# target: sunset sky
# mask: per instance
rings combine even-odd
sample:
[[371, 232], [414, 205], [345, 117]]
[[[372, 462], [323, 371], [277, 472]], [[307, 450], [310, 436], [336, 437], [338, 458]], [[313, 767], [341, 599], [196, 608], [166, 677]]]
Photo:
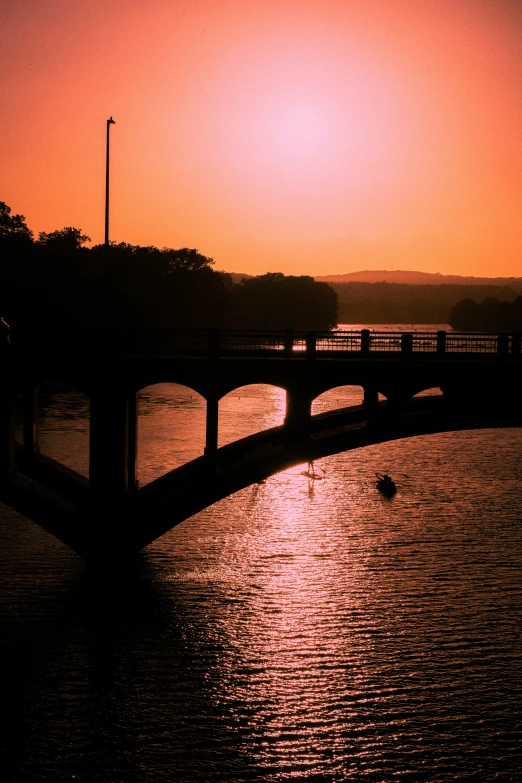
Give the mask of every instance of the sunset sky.
[[291, 274], [337, 274], [364, 269], [404, 269], [470, 275], [522, 275], [522, 2], [516, 0], [118, 0], [3, 0], [0, 9], [0, 96], [1, 116], [0, 199], [22, 215], [35, 233], [76, 225], [98, 242], [103, 240], [105, 122], [111, 114], [117, 123], [111, 129], [111, 240], [197, 249], [215, 259], [216, 268], [253, 274], [276, 270]]

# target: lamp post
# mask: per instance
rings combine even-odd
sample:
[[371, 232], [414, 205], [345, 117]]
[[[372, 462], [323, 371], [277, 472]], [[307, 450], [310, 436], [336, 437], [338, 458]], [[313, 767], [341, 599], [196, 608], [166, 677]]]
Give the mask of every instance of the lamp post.
[[104, 343], [107, 344], [107, 334], [110, 330], [110, 290], [111, 286], [109, 262], [109, 165], [110, 159], [109, 155], [110, 135], [110, 126], [115, 123], [112, 116], [107, 120], [106, 137], [106, 172], [105, 195], [105, 233], [103, 251], [103, 277], [102, 300], [102, 310], [103, 328], [106, 333]]
[[106, 177], [105, 200], [105, 250], [107, 250], [109, 243], [109, 165], [110, 127], [111, 124], [116, 124], [111, 115], [111, 117], [107, 120], [106, 143]]

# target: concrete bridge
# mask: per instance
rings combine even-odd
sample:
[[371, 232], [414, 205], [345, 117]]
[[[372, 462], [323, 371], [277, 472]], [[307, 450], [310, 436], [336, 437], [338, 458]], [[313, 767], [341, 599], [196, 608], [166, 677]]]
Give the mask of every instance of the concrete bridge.
[[[323, 333], [287, 332], [232, 332], [196, 331], [154, 335], [139, 334], [124, 342], [108, 337], [46, 335], [3, 347], [0, 356], [0, 500], [39, 524], [88, 561], [112, 568], [193, 514], [236, 491], [291, 466], [331, 454], [399, 438], [460, 429], [521, 426], [522, 357], [520, 335], [464, 334], [428, 331], [407, 333], [374, 331]], [[206, 399], [206, 442], [204, 455], [139, 489], [136, 480], [137, 426], [136, 397], [139, 390], [160, 382], [182, 383]], [[74, 386], [90, 398], [89, 480], [40, 453], [38, 439], [38, 397], [41, 384], [51, 380]], [[218, 403], [226, 393], [249, 384], [271, 384], [287, 391], [285, 424], [218, 449]], [[363, 388], [363, 404], [312, 417], [312, 401], [326, 390], [352, 384]], [[437, 397], [415, 397], [419, 392], [435, 387], [442, 391]], [[15, 440], [15, 418], [22, 419], [22, 436]]]

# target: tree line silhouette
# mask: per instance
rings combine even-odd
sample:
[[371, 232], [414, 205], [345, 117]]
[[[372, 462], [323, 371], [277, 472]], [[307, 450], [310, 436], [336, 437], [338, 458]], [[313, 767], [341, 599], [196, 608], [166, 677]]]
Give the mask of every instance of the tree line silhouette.
[[[512, 304], [521, 291], [508, 285], [461, 284], [449, 283], [437, 284], [426, 284], [375, 282], [329, 282], [339, 296], [339, 322], [350, 324], [452, 324], [455, 328], [476, 329], [475, 320], [465, 319], [469, 326], [463, 326], [460, 318], [454, 325], [452, 313], [462, 300], [471, 299], [481, 301], [487, 298], [500, 299]], [[483, 328], [495, 330], [498, 319], [493, 319], [493, 313], [488, 311]], [[491, 326], [486, 325], [489, 317]]]
[[11, 326], [13, 333], [53, 330], [93, 331], [100, 328], [103, 314], [109, 312], [113, 324], [123, 331], [187, 328], [226, 328], [326, 330], [335, 327], [338, 321], [348, 324], [409, 323], [448, 323], [456, 330], [513, 332], [522, 330], [522, 295], [511, 287], [448, 284], [422, 285], [395, 283], [321, 283], [308, 276], [288, 276], [276, 272], [234, 281], [232, 275], [214, 270], [214, 260], [193, 249], [145, 247], [124, 243], [111, 243], [107, 254], [104, 245], [86, 246], [91, 239], [78, 228], [68, 227], [50, 232], [40, 232], [36, 240], [23, 215], [13, 214], [7, 204], [0, 201], [0, 313]]
[[87, 247], [90, 238], [78, 228], [68, 227], [48, 233], [41, 232], [36, 240], [23, 215], [14, 215], [4, 201], [0, 203], [0, 313], [11, 326], [13, 333], [43, 330], [95, 330], [101, 327], [102, 314], [109, 312], [112, 324], [123, 330], [194, 328], [230, 328], [327, 330], [337, 325], [337, 295], [329, 285], [307, 276], [286, 276], [281, 273], [270, 273], [234, 283], [231, 276], [213, 269], [214, 260], [193, 249], [145, 247], [122, 242]]
[[468, 297], [460, 301], [452, 308], [449, 322], [453, 329], [467, 331], [522, 332], [522, 296], [518, 296], [514, 301], [501, 301], [497, 298], [489, 296], [479, 303]]

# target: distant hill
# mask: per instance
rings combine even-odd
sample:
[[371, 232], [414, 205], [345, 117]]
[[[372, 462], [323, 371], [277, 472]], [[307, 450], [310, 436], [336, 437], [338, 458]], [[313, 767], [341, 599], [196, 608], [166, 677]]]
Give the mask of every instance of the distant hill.
[[[509, 287], [513, 289], [522, 291], [522, 277], [481, 277], [454, 275], [442, 275], [444, 274], [401, 270], [364, 270], [338, 275], [312, 275], [316, 281], [341, 284], [346, 283], [392, 283], [410, 285], [441, 285]], [[253, 276], [245, 273], [228, 273], [235, 284], [244, 279]]]
[[314, 280], [330, 283], [395, 283], [413, 285], [445, 285], [510, 287], [516, 290], [522, 290], [522, 277], [480, 277], [453, 275], [443, 275], [439, 273], [432, 273], [396, 270], [392, 271], [386, 270], [366, 270], [338, 275], [314, 276]]

